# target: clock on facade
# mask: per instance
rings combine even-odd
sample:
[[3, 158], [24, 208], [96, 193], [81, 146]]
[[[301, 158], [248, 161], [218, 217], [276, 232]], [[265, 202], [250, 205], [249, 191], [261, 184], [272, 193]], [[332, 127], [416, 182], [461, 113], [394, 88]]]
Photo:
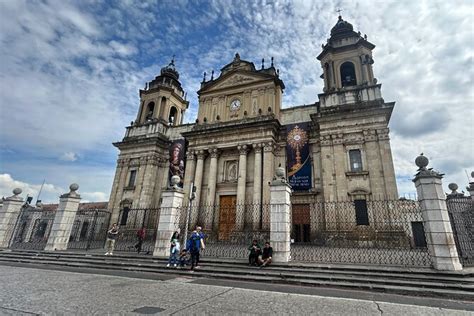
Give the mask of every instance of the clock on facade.
[[234, 99], [230, 104], [230, 110], [232, 111], [236, 111], [240, 108], [241, 104], [240, 100], [238, 99]]

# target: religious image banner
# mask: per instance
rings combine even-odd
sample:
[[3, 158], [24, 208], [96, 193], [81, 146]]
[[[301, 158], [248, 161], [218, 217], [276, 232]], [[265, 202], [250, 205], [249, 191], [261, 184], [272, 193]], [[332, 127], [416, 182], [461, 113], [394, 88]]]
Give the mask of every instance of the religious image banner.
[[169, 183], [171, 183], [171, 177], [175, 175], [179, 176], [181, 180], [179, 186], [179, 187], [183, 188], [184, 175], [185, 167], [185, 154], [186, 146], [184, 138], [179, 140], [172, 141], [169, 152], [170, 159], [169, 170]]
[[312, 185], [312, 178], [309, 144], [309, 139], [310, 123], [302, 123], [287, 125], [286, 128], [287, 136], [286, 140], [287, 162], [287, 171], [289, 183], [294, 191], [306, 191], [311, 189]]

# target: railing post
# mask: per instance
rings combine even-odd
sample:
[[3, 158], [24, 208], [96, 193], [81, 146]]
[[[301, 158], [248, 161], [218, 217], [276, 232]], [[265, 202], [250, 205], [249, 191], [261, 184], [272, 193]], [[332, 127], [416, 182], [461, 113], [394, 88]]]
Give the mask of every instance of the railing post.
[[23, 203], [23, 199], [19, 196], [23, 191], [19, 188], [15, 188], [13, 191], [14, 196], [3, 198], [3, 204], [0, 210], [0, 248], [8, 248], [11, 240], [14, 234], [16, 223], [20, 214]]
[[168, 190], [162, 192], [162, 200], [157, 231], [153, 256], [160, 256], [165, 257], [169, 255], [170, 245], [170, 240], [179, 223], [177, 219], [178, 211], [182, 205], [184, 197], [184, 191], [177, 186], [180, 181], [179, 176], [174, 175], [171, 180], [172, 187]]
[[291, 192], [291, 188], [285, 178], [285, 170], [279, 166], [276, 171], [276, 176], [270, 185], [270, 244], [273, 249], [273, 253], [272, 262], [288, 262], [290, 259], [290, 231], [291, 227], [290, 222], [291, 202], [290, 198]]
[[426, 168], [429, 162], [425, 156], [421, 155], [416, 158], [415, 162], [419, 169], [413, 181], [416, 187], [419, 200], [421, 204], [423, 223], [427, 241], [428, 250], [432, 259], [433, 267], [438, 270], [462, 270], [462, 266], [459, 260], [458, 254], [446, 204], [446, 197], [442, 187], [442, 174]]
[[68, 245], [69, 240], [72, 229], [81, 198], [77, 191], [79, 187], [76, 183], [70, 184], [70, 192], [60, 196], [60, 201], [54, 219], [49, 237], [45, 249], [50, 251], [61, 250], [66, 250]]

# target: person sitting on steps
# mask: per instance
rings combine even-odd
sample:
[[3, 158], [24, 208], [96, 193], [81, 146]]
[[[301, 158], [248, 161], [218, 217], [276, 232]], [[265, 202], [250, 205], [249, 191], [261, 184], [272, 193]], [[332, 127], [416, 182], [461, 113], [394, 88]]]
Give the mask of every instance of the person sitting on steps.
[[265, 267], [271, 264], [272, 260], [273, 250], [271, 246], [270, 248], [270, 243], [268, 242], [266, 242], [264, 247], [263, 250], [262, 256], [258, 258], [259, 263], [261, 268]]
[[248, 247], [249, 252], [250, 250], [249, 259], [249, 265], [252, 266], [256, 266], [257, 264], [258, 258], [260, 254], [261, 256], [261, 246], [259, 245], [257, 240], [253, 240], [252, 244]]

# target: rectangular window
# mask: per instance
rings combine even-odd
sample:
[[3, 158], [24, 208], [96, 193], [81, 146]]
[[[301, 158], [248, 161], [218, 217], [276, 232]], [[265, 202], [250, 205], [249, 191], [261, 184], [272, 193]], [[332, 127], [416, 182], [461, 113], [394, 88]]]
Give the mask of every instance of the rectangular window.
[[128, 187], [133, 187], [135, 186], [135, 182], [136, 178], [137, 170], [131, 170], [130, 173], [128, 185]]
[[363, 170], [362, 165], [361, 151], [359, 149], [355, 149], [353, 150], [349, 150], [350, 167], [352, 172], [360, 172]]
[[356, 224], [359, 225], [369, 225], [368, 213], [366, 200], [354, 200], [354, 204], [356, 212]]

